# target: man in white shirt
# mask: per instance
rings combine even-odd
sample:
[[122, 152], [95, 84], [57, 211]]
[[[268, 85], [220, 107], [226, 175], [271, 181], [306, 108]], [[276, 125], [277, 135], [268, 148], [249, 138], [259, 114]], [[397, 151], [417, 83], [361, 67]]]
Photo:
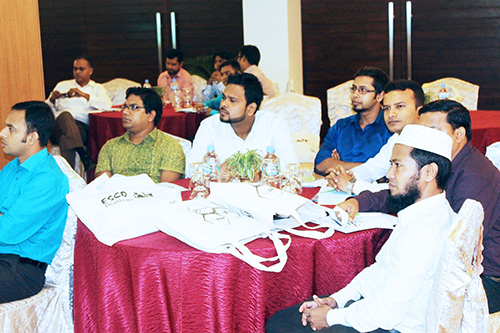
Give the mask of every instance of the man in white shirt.
[[266, 77], [262, 71], [258, 66], [261, 57], [259, 49], [253, 45], [244, 45], [240, 50], [238, 54], [237, 59], [243, 72], [251, 74], [257, 77], [262, 86], [263, 91], [264, 95], [266, 95], [271, 98], [276, 95], [274, 88], [274, 83], [270, 79]]
[[79, 154], [82, 162], [87, 171], [94, 163], [87, 154], [84, 147], [87, 141], [88, 125], [88, 111], [95, 109], [104, 109], [112, 107], [112, 103], [104, 87], [90, 79], [93, 72], [92, 62], [90, 57], [83, 55], [76, 58], [73, 63], [73, 71], [74, 79], [62, 81], [58, 83], [50, 95], [46, 102], [52, 109], [56, 117], [56, 121], [54, 129], [51, 136], [51, 143], [59, 145], [62, 155], [74, 169], [75, 162], [75, 151]]
[[220, 113], [205, 119], [201, 124], [196, 134], [188, 162], [201, 162], [207, 151], [207, 145], [213, 145], [216, 153], [222, 162], [238, 151], [245, 152], [249, 150], [258, 149], [263, 156], [268, 146], [273, 146], [276, 154], [280, 159], [283, 166], [289, 163], [298, 163], [292, 136], [286, 120], [275, 113], [263, 111], [257, 112], [263, 97], [262, 87], [257, 78], [250, 74], [243, 73], [230, 76], [221, 101]]
[[418, 111], [424, 104], [425, 98], [423, 90], [419, 84], [410, 80], [396, 80], [388, 83], [384, 90], [385, 94], [382, 103], [382, 107], [386, 124], [390, 132], [394, 133], [393, 135], [374, 157], [369, 159], [364, 163], [355, 167], [348, 171], [342, 166], [338, 166], [328, 171], [329, 173], [326, 178], [330, 186], [342, 191], [352, 194], [358, 194], [365, 190], [369, 190], [373, 192], [379, 191], [383, 189], [387, 189], [387, 183], [378, 184], [374, 182], [384, 176], [390, 167], [390, 158], [393, 147], [405, 125], [418, 123]]
[[304, 332], [326, 328], [325, 332], [363, 332], [396, 330], [400, 332], [424, 332], [426, 328], [426, 310], [443, 247], [453, 221], [456, 216], [445, 197], [443, 189], [450, 175], [452, 143], [451, 138], [443, 132], [419, 125], [406, 125], [395, 143], [390, 161], [391, 166], [387, 174], [391, 195], [389, 199], [394, 210], [398, 212], [398, 223], [391, 235], [376, 257], [376, 262], [362, 271], [344, 288], [328, 297], [322, 298], [313, 295], [313, 301], [307, 301], [298, 306], [280, 311], [271, 318], [266, 325], [266, 332]]

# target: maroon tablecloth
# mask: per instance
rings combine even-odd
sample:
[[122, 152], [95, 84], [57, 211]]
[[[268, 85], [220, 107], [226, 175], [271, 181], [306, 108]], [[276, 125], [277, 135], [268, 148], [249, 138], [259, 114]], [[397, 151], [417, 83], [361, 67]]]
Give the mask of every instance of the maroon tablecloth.
[[[315, 240], [292, 236], [292, 243], [288, 251], [288, 261], [281, 273], [275, 273], [259, 271], [229, 254], [212, 254], [197, 250], [174, 238], [159, 232], [120, 242], [110, 247], [100, 243], [88, 229], [79, 221], [75, 245], [74, 300], [75, 332], [263, 332], [266, 320], [277, 311], [302, 301], [314, 294], [329, 294], [341, 289], [363, 268], [373, 263], [375, 255], [386, 240], [390, 232], [382, 229], [367, 230], [347, 235], [337, 232], [329, 239]], [[268, 239], [257, 239], [248, 246], [256, 253], [263, 256], [272, 256], [274, 251]], [[306, 189], [305, 194], [311, 197], [318, 189]]]
[[[88, 140], [89, 154], [94, 161], [97, 161], [98, 154], [102, 146], [110, 139], [122, 135], [125, 131], [122, 125], [122, 111], [118, 112], [108, 112], [89, 114], [89, 135]], [[193, 139], [202, 120], [206, 117], [205, 114], [190, 113], [176, 112], [171, 105], [164, 107], [161, 120], [157, 127], [161, 130], [168, 133], [191, 140]]]
[[476, 111], [470, 111], [471, 117], [472, 137], [471, 144], [484, 154], [486, 151], [486, 147], [492, 144], [492, 143], [500, 141], [500, 111], [489, 111], [480, 110]]

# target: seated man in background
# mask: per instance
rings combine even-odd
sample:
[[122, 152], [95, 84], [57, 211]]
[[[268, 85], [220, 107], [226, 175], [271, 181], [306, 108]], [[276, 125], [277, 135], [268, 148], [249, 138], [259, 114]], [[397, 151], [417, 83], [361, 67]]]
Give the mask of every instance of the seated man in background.
[[203, 101], [206, 102], [218, 97], [221, 96], [224, 89], [224, 86], [220, 70], [221, 69], [221, 65], [233, 57], [229, 56], [226, 52], [216, 52], [213, 57], [214, 70], [207, 82], [207, 86], [202, 90]]
[[364, 162], [378, 153], [381, 148], [387, 141], [391, 135], [384, 121], [384, 113], [381, 107], [381, 102], [384, 96], [384, 88], [389, 80], [386, 74], [380, 69], [372, 67], [365, 67], [358, 70], [354, 76], [354, 82], [350, 90], [353, 110], [356, 114], [346, 118], [340, 119], [331, 127], [315, 159], [315, 172], [324, 176], [328, 169], [341, 165], [346, 169], [350, 169]]
[[[241, 69], [238, 62], [236, 60], [232, 59], [221, 64], [220, 69], [221, 77], [221, 81], [224, 87], [226, 86], [228, 81], [228, 77], [237, 73], [241, 73]], [[208, 115], [213, 115], [219, 113], [218, 109], [219, 110], [222, 99], [222, 94], [206, 102], [201, 103], [197, 103], [194, 107], [198, 109], [207, 108], [206, 113]]]
[[46, 266], [51, 263], [61, 243], [67, 217], [68, 205], [65, 197], [69, 190], [68, 180], [46, 148], [55, 122], [54, 116], [49, 106], [40, 100], [15, 104], [6, 119], [6, 126], [0, 131], [0, 137], [4, 154], [16, 157], [0, 171], [0, 303], [10, 302], [32, 296], [40, 292], [44, 286]]
[[398, 223], [385, 244], [377, 255], [375, 263], [364, 269], [344, 288], [328, 297], [320, 299], [316, 296], [300, 305], [280, 311], [270, 318], [266, 325], [266, 332], [308, 332], [325, 328], [324, 332], [377, 332], [395, 330], [402, 332], [426, 331], [426, 312], [440, 257], [455, 215], [446, 199], [443, 189], [450, 175], [452, 142], [449, 136], [442, 132], [419, 125], [409, 125], [404, 128], [394, 146], [390, 160], [391, 166], [386, 175], [390, 182], [390, 193], [389, 202], [398, 213]]
[[191, 101], [193, 100], [194, 92], [194, 87], [192, 81], [191, 75], [183, 68], [182, 69], [183, 64], [184, 54], [179, 50], [174, 49], [170, 49], [166, 55], [166, 71], [160, 74], [157, 80], [157, 85], [163, 87], [164, 87], [164, 96], [166, 96], [168, 100], [171, 100], [171, 83], [176, 82], [178, 86], [182, 97], [182, 90], [185, 88], [190, 90]]
[[273, 146], [276, 154], [281, 159], [281, 166], [290, 163], [298, 163], [292, 136], [286, 120], [278, 115], [271, 112], [257, 112], [261, 103], [263, 96], [262, 88], [257, 78], [251, 74], [243, 73], [230, 76], [225, 90], [223, 94], [220, 110], [220, 114], [212, 116], [202, 121], [195, 137], [189, 159], [190, 163], [195, 162], [201, 162], [207, 150], [207, 145], [213, 145], [216, 153], [222, 162], [238, 151], [245, 152], [249, 150], [257, 149], [264, 155], [268, 146]]
[[109, 140], [102, 148], [99, 154], [96, 170], [96, 178], [105, 172], [110, 177], [114, 174], [130, 176], [146, 173], [155, 183], [164, 182], [172, 182], [178, 180], [184, 174], [185, 158], [183, 151], [179, 143], [172, 137], [156, 128], [161, 118], [163, 108], [161, 99], [153, 89], [131, 87], [127, 90], [126, 95], [127, 99], [123, 107], [122, 123], [127, 132], [119, 137]]
[[240, 50], [238, 54], [237, 59], [243, 72], [251, 74], [257, 77], [262, 86], [263, 93], [269, 97], [275, 97], [275, 92], [272, 81], [266, 77], [262, 71], [258, 66], [261, 57], [259, 49], [253, 45], [244, 45]]
[[328, 171], [327, 179], [329, 184], [336, 189], [353, 194], [357, 194], [365, 190], [369, 190], [375, 192], [383, 189], [387, 189], [387, 184], [374, 184], [374, 182], [384, 176], [390, 166], [390, 157], [394, 144], [405, 125], [418, 123], [418, 111], [424, 104], [425, 99], [423, 90], [419, 84], [410, 80], [399, 80], [389, 82], [384, 89], [385, 94], [382, 103], [385, 122], [390, 132], [394, 133], [387, 142], [380, 150], [378, 154], [364, 163], [355, 167], [348, 172], [343, 166], [338, 166]]
[[85, 170], [90, 169], [94, 164], [84, 148], [87, 142], [88, 128], [88, 111], [96, 109], [106, 109], [111, 107], [112, 103], [105, 89], [102, 85], [90, 80], [93, 70], [91, 58], [85, 55], [76, 58], [73, 63], [73, 71], [74, 79], [59, 82], [50, 95], [46, 102], [52, 109], [56, 117], [56, 121], [54, 129], [50, 139], [52, 143], [60, 147], [61, 154], [74, 169], [75, 165], [75, 151], [79, 154]]
[[[484, 272], [481, 276], [488, 300], [490, 313], [500, 311], [500, 189], [500, 172], [487, 158], [471, 145], [471, 121], [469, 111], [459, 103], [451, 100], [440, 100], [428, 104], [420, 109], [420, 124], [434, 128], [444, 132], [450, 136], [453, 140], [451, 176], [445, 188], [447, 198], [454, 211], [458, 212], [467, 198], [479, 201], [482, 205], [484, 210], [483, 262]], [[390, 194], [388, 189], [377, 193], [365, 192], [338, 205], [348, 211], [352, 217], [359, 211], [388, 211], [388, 198]]]

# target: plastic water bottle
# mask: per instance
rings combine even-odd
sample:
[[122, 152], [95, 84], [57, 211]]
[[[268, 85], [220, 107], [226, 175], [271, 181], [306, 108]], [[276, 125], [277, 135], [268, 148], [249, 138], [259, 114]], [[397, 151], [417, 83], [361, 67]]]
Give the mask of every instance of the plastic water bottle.
[[279, 158], [275, 155], [275, 151], [273, 146], [267, 146], [267, 155], [263, 158], [262, 167], [262, 179], [265, 184], [272, 187], [280, 188], [280, 162]]
[[210, 182], [217, 182], [219, 178], [220, 163], [217, 155], [214, 150], [214, 145], [207, 145], [207, 152], [203, 158], [203, 174], [206, 181], [207, 186], [209, 186]]
[[152, 88], [151, 83], [150, 85], [149, 79], [145, 79], [143, 86], [143, 88]]
[[173, 105], [174, 108], [181, 108], [182, 106], [182, 102], [181, 91], [180, 93], [179, 87], [176, 81], [174, 79], [171, 84], [172, 106]]
[[449, 98], [449, 94], [444, 83], [443, 85], [442, 83], [441, 88], [438, 93], [438, 97], [441, 101], [443, 99], [447, 99]]

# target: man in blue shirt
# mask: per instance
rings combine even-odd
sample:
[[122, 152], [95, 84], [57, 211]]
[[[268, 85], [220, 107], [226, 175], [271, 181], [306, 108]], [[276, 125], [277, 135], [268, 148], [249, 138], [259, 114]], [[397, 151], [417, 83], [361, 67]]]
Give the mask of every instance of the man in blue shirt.
[[380, 104], [384, 96], [383, 90], [388, 81], [386, 73], [377, 68], [365, 67], [355, 72], [353, 85], [350, 89], [353, 110], [357, 113], [352, 116], [338, 120], [330, 129], [315, 159], [315, 171], [320, 174], [325, 175], [329, 169], [340, 165], [348, 169], [365, 162], [370, 158], [376, 155], [392, 134], [388, 130], [384, 120], [384, 115]]
[[46, 146], [54, 125], [54, 116], [49, 106], [43, 102], [33, 101], [15, 104], [6, 119], [6, 125], [0, 132], [1, 145], [4, 153], [16, 157], [0, 171], [0, 304], [29, 297], [40, 292], [44, 285], [46, 268], [51, 262], [60, 246], [67, 216], [68, 205], [65, 197], [69, 190], [68, 179], [59, 168], [55, 160], [47, 151]]

